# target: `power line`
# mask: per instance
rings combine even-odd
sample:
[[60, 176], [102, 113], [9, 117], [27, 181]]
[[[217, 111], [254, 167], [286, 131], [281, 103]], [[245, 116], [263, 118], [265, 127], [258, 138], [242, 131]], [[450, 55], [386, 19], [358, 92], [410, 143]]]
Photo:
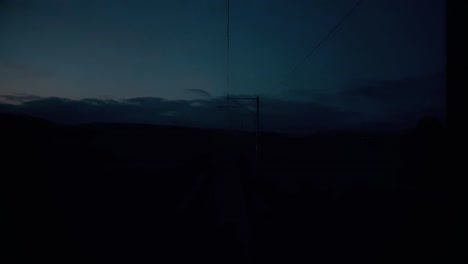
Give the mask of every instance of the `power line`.
[[226, 8], [227, 26], [226, 30], [227, 36], [227, 78], [227, 94], [229, 94], [230, 82], [230, 0], [227, 0], [226, 3]]
[[[279, 84], [280, 84], [286, 81], [290, 76], [292, 74], [303, 65], [312, 54], [331, 36], [339, 27], [353, 12], [362, 2], [364, 0], [358, 0], [355, 4], [342, 18], [322, 39], [316, 46], [314, 46], [312, 50], [297, 64], [295, 66], [292, 71], [289, 72], [285, 77]], [[274, 91], [275, 87], [273, 87], [269, 92], [264, 95], [264, 96], [268, 96]]]
[[[226, 0], [226, 57], [226, 90], [227, 98], [229, 98], [230, 82], [230, 0]], [[229, 105], [230, 100], [229, 99], [227, 100], [228, 106], [226, 109], [227, 121], [226, 126], [227, 124], [227, 128], [230, 128], [232, 124]]]

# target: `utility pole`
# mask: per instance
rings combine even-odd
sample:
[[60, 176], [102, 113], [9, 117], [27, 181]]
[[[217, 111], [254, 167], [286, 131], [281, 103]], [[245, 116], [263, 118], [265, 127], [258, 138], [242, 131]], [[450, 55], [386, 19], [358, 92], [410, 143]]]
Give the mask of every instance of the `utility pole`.
[[[253, 97], [232, 97], [228, 95], [226, 98], [227, 102], [227, 105], [223, 106], [217, 106], [220, 108], [242, 108], [253, 115], [254, 115], [255, 119], [255, 125], [256, 129], [255, 134], [255, 160], [256, 174], [257, 172], [259, 153], [259, 141], [260, 119], [260, 100], [259, 96]], [[250, 105], [244, 102], [246, 101], [249, 102], [255, 102], [255, 111], [251, 110], [248, 106]], [[232, 101], [235, 104], [231, 104]]]
[[[226, 67], [227, 71], [226, 75], [227, 95], [227, 105], [223, 106], [217, 106], [220, 108], [227, 108], [228, 121], [231, 126], [230, 108], [235, 107], [242, 107], [250, 113], [255, 115], [256, 130], [256, 134], [255, 154], [255, 161], [256, 173], [257, 173], [259, 145], [259, 124], [260, 120], [259, 115], [260, 101], [259, 96], [253, 97], [230, 97], [229, 93], [230, 87], [230, 0], [226, 0], [226, 44], [227, 52], [226, 63], [227, 63]], [[255, 101], [256, 105], [256, 110], [255, 112], [248, 108], [242, 101]], [[231, 101], [235, 103], [235, 105], [231, 105]]]
[[260, 104], [259, 96], [256, 96], [256, 171], [258, 166], [258, 161], [259, 143], [259, 121], [260, 123], [259, 116], [259, 102]]

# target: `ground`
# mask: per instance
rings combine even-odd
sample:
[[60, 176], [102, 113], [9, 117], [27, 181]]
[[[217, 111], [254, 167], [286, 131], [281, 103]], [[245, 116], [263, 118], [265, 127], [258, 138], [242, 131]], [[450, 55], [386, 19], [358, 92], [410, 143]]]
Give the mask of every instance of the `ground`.
[[447, 152], [446, 132], [443, 128], [425, 127], [402, 134], [337, 134], [298, 136], [265, 133], [261, 135], [259, 161], [255, 162], [253, 134], [229, 133], [225, 131], [138, 125], [99, 125], [65, 126], [17, 116], [2, 115], [1, 122], [5, 133], [2, 188], [2, 205], [6, 213], [4, 234], [7, 241], [7, 251], [17, 262], [45, 260], [50, 263], [133, 263], [197, 261], [208, 263], [342, 263], [346, 262], [389, 263], [433, 261], [450, 264], [452, 259], [455, 212], [449, 198], [451, 194], [450, 176], [443, 158]]

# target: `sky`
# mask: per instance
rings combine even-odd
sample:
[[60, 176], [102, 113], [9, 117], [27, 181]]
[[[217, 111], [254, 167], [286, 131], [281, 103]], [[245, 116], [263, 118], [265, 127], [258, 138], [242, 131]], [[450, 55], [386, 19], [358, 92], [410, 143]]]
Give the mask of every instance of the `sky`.
[[[133, 98], [160, 98], [159, 102], [171, 101], [181, 103], [198, 110], [202, 104], [211, 105], [221, 97], [230, 94], [261, 96], [266, 121], [282, 115], [285, 120], [300, 116], [304, 121], [291, 126], [299, 130], [325, 126], [327, 122], [344, 125], [363, 123], [413, 122], [422, 115], [444, 115], [444, 103], [446, 56], [446, 21], [445, 0], [365, 0], [324, 44], [293, 73], [292, 70], [347, 12], [357, 1], [350, 0], [233, 0], [230, 4], [230, 87], [226, 83], [226, 2], [221, 0], [168, 0], [164, 1], [124, 0], [0, 0], [0, 95], [34, 98], [59, 97], [78, 101], [87, 98], [106, 100], [127, 100]], [[199, 117], [189, 117], [185, 113], [184, 120], [192, 118], [218, 120], [209, 114]], [[175, 117], [182, 114], [179, 109], [172, 109], [164, 114]], [[277, 126], [291, 127], [286, 123]], [[4, 98], [3, 103], [12, 103]]]

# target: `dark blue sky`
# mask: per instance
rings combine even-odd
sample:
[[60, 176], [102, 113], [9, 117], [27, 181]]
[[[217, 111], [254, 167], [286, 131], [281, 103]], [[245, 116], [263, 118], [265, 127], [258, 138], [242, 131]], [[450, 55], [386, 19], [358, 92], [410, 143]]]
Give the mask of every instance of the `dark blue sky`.
[[[117, 0], [2, 0], [0, 6], [0, 94], [23, 94], [74, 99], [91, 98], [124, 99], [138, 97], [155, 97], [171, 100], [207, 99], [226, 95], [226, 21], [225, 0], [173, 0], [169, 1]], [[311, 103], [341, 111], [369, 113], [368, 118], [378, 112], [387, 113], [380, 101], [372, 103], [364, 95], [353, 101], [346, 96], [364, 87], [374, 87], [378, 95], [384, 86], [395, 92], [383, 92], [387, 104], [394, 105], [410, 94], [414, 101], [406, 99], [403, 107], [409, 114], [422, 111], [418, 97], [427, 98], [430, 109], [442, 109], [439, 89], [445, 89], [443, 81], [440, 87], [423, 89], [427, 81], [442, 76], [445, 71], [446, 47], [445, 0], [369, 0], [364, 2], [304, 65], [282, 84], [278, 84], [309, 51], [354, 4], [356, 0], [231, 0], [231, 93], [262, 95], [274, 88], [274, 92], [264, 100]]]

